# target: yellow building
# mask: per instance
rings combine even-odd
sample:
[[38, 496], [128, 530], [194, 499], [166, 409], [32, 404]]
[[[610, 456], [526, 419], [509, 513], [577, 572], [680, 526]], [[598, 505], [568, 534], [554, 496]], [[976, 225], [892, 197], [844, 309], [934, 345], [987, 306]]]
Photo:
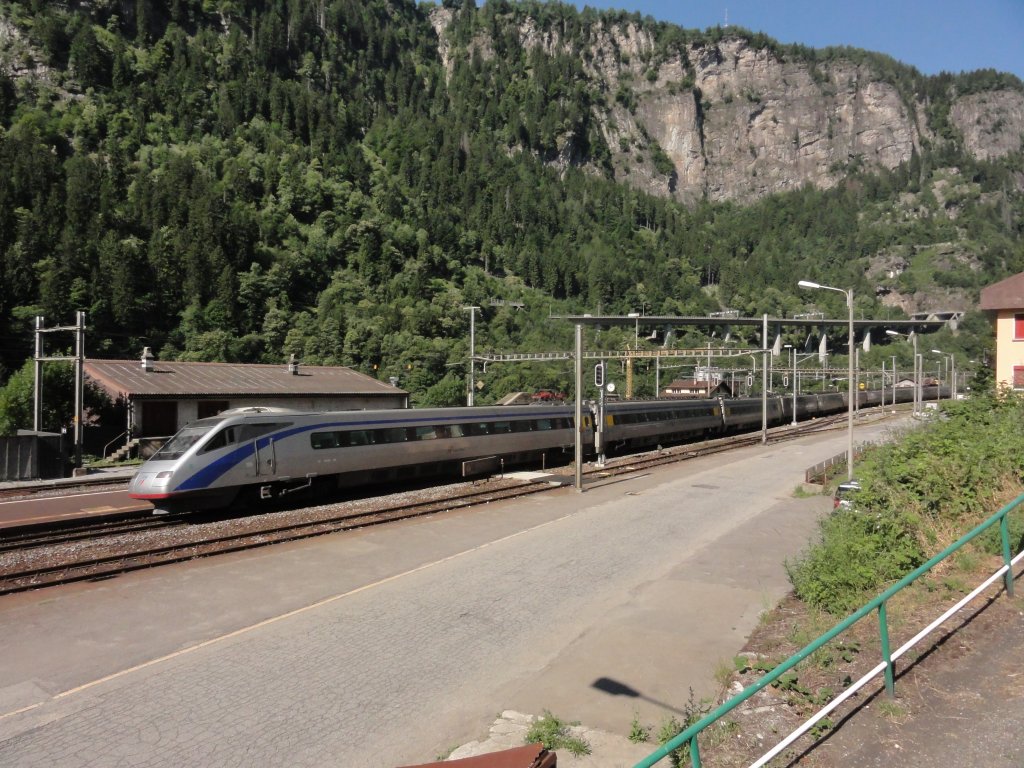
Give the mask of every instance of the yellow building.
[[994, 314], [996, 345], [995, 379], [998, 386], [1008, 386], [1015, 390], [1024, 391], [1024, 272], [982, 289], [981, 294], [981, 309]]

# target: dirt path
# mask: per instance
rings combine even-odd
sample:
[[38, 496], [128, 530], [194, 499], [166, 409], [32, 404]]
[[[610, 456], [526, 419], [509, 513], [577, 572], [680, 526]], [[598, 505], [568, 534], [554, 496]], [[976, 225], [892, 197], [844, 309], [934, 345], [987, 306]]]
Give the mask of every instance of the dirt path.
[[895, 702], [890, 702], [883, 692], [872, 697], [815, 750], [813, 765], [837, 766], [922, 768], [941, 765], [951, 768], [1020, 768], [1024, 763], [1024, 601], [1018, 581], [1016, 599], [1004, 595], [970, 615], [957, 631], [945, 636], [897, 679]]

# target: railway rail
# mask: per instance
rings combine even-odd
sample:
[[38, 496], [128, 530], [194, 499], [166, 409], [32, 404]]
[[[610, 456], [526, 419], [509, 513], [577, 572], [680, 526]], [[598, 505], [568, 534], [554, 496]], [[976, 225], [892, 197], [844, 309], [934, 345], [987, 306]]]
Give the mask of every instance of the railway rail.
[[[378, 525], [547, 491], [558, 484], [526, 482], [502, 477], [478, 483], [461, 483], [440, 488], [429, 498], [399, 494], [393, 502], [370, 498], [283, 511], [266, 512], [252, 516], [198, 523], [188, 515], [129, 517], [105, 522], [97, 521], [50, 529], [37, 528], [4, 535], [0, 540], [0, 595], [74, 582], [107, 578], [121, 573], [321, 535]], [[692, 444], [684, 444], [640, 455], [618, 458], [603, 466], [590, 467], [584, 476], [601, 479], [636, 473], [659, 466], [762, 442], [760, 433], [749, 433]], [[831, 428], [846, 417], [838, 416], [771, 430], [772, 443]]]

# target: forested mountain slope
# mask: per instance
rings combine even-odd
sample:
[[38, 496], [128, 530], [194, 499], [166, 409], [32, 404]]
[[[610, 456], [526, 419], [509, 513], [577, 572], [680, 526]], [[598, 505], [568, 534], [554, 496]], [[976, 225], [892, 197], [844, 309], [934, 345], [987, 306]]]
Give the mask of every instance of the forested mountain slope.
[[[746, 314], [790, 315], [814, 301], [833, 315], [843, 310], [830, 296], [794, 295], [798, 277], [854, 286], [861, 315], [970, 305], [981, 285], [1022, 269], [1022, 83], [995, 71], [929, 78], [886, 57], [852, 49], [813, 51], [737, 30], [696, 32], [628, 15], [537, 2], [426, 5], [378, 0], [338, 0], [13, 2], [1, 0], [0, 22], [0, 375], [6, 376], [31, 354], [31, 316], [67, 323], [77, 308], [88, 312], [90, 356], [135, 356], [147, 344], [161, 357], [279, 362], [293, 353], [310, 363], [347, 364], [383, 377], [397, 374], [418, 403], [451, 403], [462, 398], [469, 304], [485, 307], [477, 331], [479, 349], [548, 349], [567, 346], [571, 329], [546, 318], [556, 312], [702, 313], [731, 306]], [[497, 397], [524, 383], [531, 371], [491, 369], [482, 398]], [[566, 381], [568, 373], [544, 369], [552, 385]], [[625, 337], [610, 331], [601, 343], [619, 345]]]

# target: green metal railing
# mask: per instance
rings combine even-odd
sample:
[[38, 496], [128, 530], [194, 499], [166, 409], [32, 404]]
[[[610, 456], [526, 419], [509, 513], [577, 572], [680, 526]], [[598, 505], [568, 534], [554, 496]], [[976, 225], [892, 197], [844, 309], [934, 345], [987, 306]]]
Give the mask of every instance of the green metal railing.
[[[863, 681], [873, 676], [883, 669], [887, 694], [893, 697], [895, 689], [894, 660], [896, 655], [890, 652], [887, 605], [890, 599], [940, 562], [995, 525], [999, 525], [1002, 547], [1003, 564], [989, 580], [946, 614], [950, 615], [1001, 575], [1007, 592], [1012, 597], [1014, 593], [1014, 578], [1007, 516], [1024, 503], [1023, 493], [987, 520], [936, 555], [854, 613], [769, 672], [755, 684], [751, 685], [667, 742], [634, 767], [649, 768], [688, 743], [693, 768], [700, 768], [701, 763], [697, 736], [704, 730], [760, 691], [777, 680], [784, 674], [841, 633], [873, 611], [878, 611], [882, 661]], [[912, 643], [899, 650], [901, 655]], [[933, 627], [942, 622], [933, 622]]]

